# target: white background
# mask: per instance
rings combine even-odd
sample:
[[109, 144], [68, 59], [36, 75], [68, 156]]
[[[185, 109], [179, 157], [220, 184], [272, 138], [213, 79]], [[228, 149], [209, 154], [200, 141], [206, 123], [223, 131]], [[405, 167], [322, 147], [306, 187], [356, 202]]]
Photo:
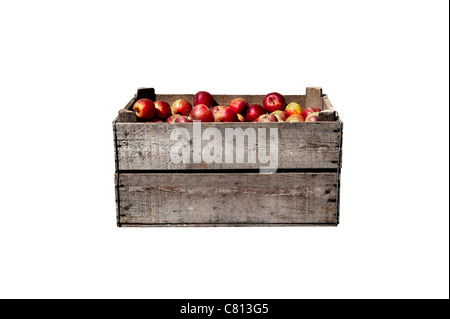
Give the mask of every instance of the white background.
[[[1, 1], [0, 10], [1, 57], [0, 62], [1, 149], [0, 218], [0, 298], [449, 298], [449, 126], [448, 1], [238, 1], [72, 1]], [[287, 94], [303, 94], [307, 86], [322, 86], [345, 123], [340, 227], [334, 228], [169, 228], [129, 229], [116, 227], [113, 177], [114, 171], [112, 122], [120, 108], [125, 105], [139, 87], [155, 87], [159, 93], [194, 93], [199, 90], [228, 94], [264, 94], [275, 90]]]

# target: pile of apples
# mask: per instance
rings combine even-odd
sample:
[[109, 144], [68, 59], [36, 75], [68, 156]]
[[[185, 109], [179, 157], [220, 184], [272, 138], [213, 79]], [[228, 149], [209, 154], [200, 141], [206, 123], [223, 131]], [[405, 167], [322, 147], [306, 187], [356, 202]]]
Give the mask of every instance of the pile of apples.
[[236, 98], [232, 100], [228, 106], [222, 105], [213, 106], [215, 101], [212, 95], [205, 91], [200, 91], [195, 94], [194, 99], [194, 108], [189, 102], [184, 99], [178, 99], [170, 106], [167, 102], [158, 100], [154, 102], [149, 99], [144, 98], [137, 101], [133, 106], [134, 111], [139, 120], [149, 123], [167, 122], [168, 123], [181, 123], [192, 122], [196, 120], [204, 122], [314, 122], [318, 121], [318, 115], [321, 110], [318, 108], [311, 107], [304, 110], [298, 103], [293, 102], [286, 105], [284, 96], [276, 92], [270, 93], [265, 96], [263, 100], [262, 106], [257, 104], [251, 105], [243, 98]]

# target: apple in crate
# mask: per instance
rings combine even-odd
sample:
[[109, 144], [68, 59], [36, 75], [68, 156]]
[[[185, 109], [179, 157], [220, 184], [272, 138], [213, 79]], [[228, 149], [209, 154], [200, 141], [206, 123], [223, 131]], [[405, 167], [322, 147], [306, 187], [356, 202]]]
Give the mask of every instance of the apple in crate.
[[178, 99], [172, 104], [171, 109], [172, 114], [178, 114], [185, 115], [185, 116], [189, 115], [192, 109], [192, 105], [187, 101], [183, 99]]
[[272, 112], [271, 114], [277, 117], [278, 121], [278, 122], [282, 122], [286, 121], [287, 117], [284, 111], [277, 110], [277, 111]]
[[144, 99], [140, 99], [134, 103], [133, 108], [133, 110], [137, 117], [142, 120], [148, 121], [152, 119], [155, 116], [156, 110], [154, 103], [154, 102], [149, 99], [143, 98]]
[[180, 116], [176, 118], [175, 123], [188, 123], [193, 122], [193, 119], [191, 117], [187, 116]]
[[248, 102], [245, 99], [241, 98], [234, 98], [230, 103], [229, 108], [233, 109], [237, 114], [242, 114], [249, 106]]
[[250, 106], [245, 119], [246, 119], [246, 122], [252, 122], [262, 115], [267, 113], [265, 109], [261, 106], [256, 104]]
[[270, 113], [275, 111], [278, 110], [284, 110], [286, 106], [284, 96], [276, 92], [274, 92], [266, 95], [263, 100], [263, 105], [266, 110]]
[[238, 113], [237, 115], [238, 117], [239, 122], [245, 122], [245, 117], [242, 115]]
[[291, 117], [290, 116], [295, 114], [300, 115], [302, 115], [302, 109], [300, 105], [298, 103], [292, 102], [287, 105], [284, 111], [285, 111], [287, 117]]
[[167, 118], [166, 122], [169, 123], [175, 123], [177, 118], [181, 116], [180, 114], [174, 114], [172, 115], [168, 118]]
[[212, 122], [214, 121], [214, 117], [212, 112], [208, 106], [204, 104], [198, 104], [196, 105], [195, 105], [191, 112], [190, 116], [195, 120], [198, 120], [204, 122]]
[[222, 109], [226, 109], [227, 108], [226, 106], [218, 105], [219, 106], [215, 106], [211, 108], [211, 111], [213, 115], [214, 117], [215, 115], [218, 111]]
[[233, 109], [226, 107], [228, 108], [220, 109], [215, 113], [214, 117], [214, 121], [217, 122], [239, 122], [239, 119], [237, 114]]
[[172, 113], [171, 112], [171, 108], [169, 104], [167, 102], [161, 101], [160, 102], [159, 100], [154, 102], [156, 110], [156, 112], [155, 116], [160, 119], [162, 120], [166, 120]]
[[302, 116], [306, 119], [311, 113], [320, 112], [321, 110], [321, 109], [314, 107], [310, 107], [306, 109], [302, 112]]
[[194, 106], [198, 105], [199, 104], [203, 104], [210, 108], [214, 103], [214, 99], [212, 95], [208, 92], [204, 91], [200, 91], [196, 93], [194, 97]]
[[255, 120], [255, 122], [278, 122], [278, 120], [276, 116], [272, 114], [266, 114], [262, 115]]
[[318, 120], [319, 112], [316, 112], [309, 114], [307, 118], [306, 117], [305, 122], [317, 122]]
[[286, 119], [286, 122], [303, 122], [305, 121], [302, 115], [295, 114], [293, 115], [292, 115]]

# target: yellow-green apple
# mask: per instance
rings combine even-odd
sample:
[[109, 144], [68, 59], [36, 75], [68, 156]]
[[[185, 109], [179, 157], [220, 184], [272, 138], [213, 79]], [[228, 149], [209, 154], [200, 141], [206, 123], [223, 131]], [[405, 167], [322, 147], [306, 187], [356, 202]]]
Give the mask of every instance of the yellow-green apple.
[[237, 114], [242, 114], [249, 106], [248, 102], [245, 99], [241, 98], [234, 98], [230, 103], [229, 108], [233, 109]]
[[238, 116], [238, 120], [241, 122], [245, 122], [245, 117], [242, 115], [238, 113], [237, 116]]
[[194, 106], [196, 106], [198, 104], [203, 104], [210, 108], [214, 103], [214, 99], [212, 95], [208, 92], [204, 91], [200, 91], [196, 93], [194, 97]]
[[318, 118], [319, 112], [315, 112], [310, 114], [309, 114], [307, 118], [306, 117], [305, 122], [317, 122], [318, 120]]
[[187, 101], [183, 99], [178, 99], [172, 104], [171, 109], [172, 114], [178, 114], [185, 115], [185, 116], [189, 115], [192, 109], [192, 105]]
[[155, 116], [160, 119], [163, 120], [167, 119], [171, 114], [171, 108], [169, 104], [167, 102], [158, 100], [154, 102], [156, 110], [156, 112]]
[[225, 109], [220, 109], [215, 113], [214, 117], [214, 121], [217, 122], [239, 122], [238, 116], [236, 112], [233, 109], [229, 108], [223, 108]]
[[284, 110], [286, 106], [284, 96], [276, 92], [274, 92], [266, 95], [263, 100], [263, 105], [266, 110], [270, 113], [275, 111], [278, 110]]
[[282, 122], [286, 121], [287, 117], [284, 111], [277, 110], [277, 111], [272, 112], [271, 114], [277, 117], [278, 121], [278, 122]]
[[286, 119], [286, 122], [304, 122], [304, 120], [303, 116], [298, 114], [293, 114], [295, 115], [292, 115]]
[[291, 117], [290, 116], [295, 114], [302, 115], [302, 108], [298, 103], [292, 102], [287, 105], [284, 111], [285, 111], [287, 117]]
[[266, 114], [262, 115], [255, 120], [255, 122], [278, 122], [278, 120], [276, 116], [272, 114]]
[[226, 109], [228, 107], [221, 105], [217, 105], [219, 106], [215, 106], [211, 108], [211, 111], [213, 115], [214, 117], [217, 112], [218, 111], [222, 109]]
[[311, 113], [320, 112], [321, 110], [321, 109], [314, 107], [310, 107], [306, 109], [302, 112], [302, 116], [306, 119]]
[[246, 122], [252, 122], [254, 121], [260, 116], [267, 113], [265, 109], [261, 106], [256, 104], [250, 106], [248, 111], [246, 115]]
[[179, 114], [174, 114], [172, 115], [168, 118], [167, 118], [166, 122], [169, 123], [175, 123], [176, 119], [182, 115]]
[[180, 116], [176, 118], [175, 123], [184, 123], [193, 122], [193, 119], [191, 117], [187, 116]]
[[202, 122], [212, 122], [214, 121], [214, 117], [211, 110], [210, 109], [207, 105], [203, 104], [199, 104], [195, 105], [190, 114], [190, 115], [194, 120], [198, 120]]
[[154, 102], [149, 99], [143, 98], [144, 99], [139, 99], [133, 106], [133, 110], [138, 118], [139, 119], [146, 121], [150, 120], [155, 116], [156, 110], [154, 103]]

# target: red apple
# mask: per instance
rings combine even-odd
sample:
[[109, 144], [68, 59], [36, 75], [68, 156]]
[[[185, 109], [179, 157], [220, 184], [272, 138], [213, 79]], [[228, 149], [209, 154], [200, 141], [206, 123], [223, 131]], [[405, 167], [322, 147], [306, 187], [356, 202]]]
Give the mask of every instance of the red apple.
[[247, 101], [245, 99], [241, 98], [234, 98], [230, 103], [229, 108], [233, 109], [237, 114], [242, 114], [243, 111], [249, 107], [249, 105]]
[[241, 122], [245, 122], [245, 117], [242, 115], [238, 113], [237, 116], [238, 116], [238, 120]]
[[304, 122], [304, 119], [302, 115], [295, 114], [293, 115], [292, 115], [286, 119], [286, 122]]
[[262, 115], [255, 120], [255, 122], [278, 122], [278, 120], [276, 116], [272, 114], [266, 114]]
[[278, 110], [284, 110], [286, 105], [284, 97], [280, 94], [276, 92], [274, 92], [266, 95], [263, 100], [263, 105], [266, 110], [270, 113], [275, 111]]
[[227, 108], [223, 109], [219, 109], [214, 116], [214, 121], [217, 122], [239, 122], [239, 119], [236, 112], [232, 109], [230, 108]]
[[160, 102], [159, 100], [154, 102], [156, 110], [156, 112], [155, 116], [160, 119], [163, 120], [167, 119], [171, 114], [171, 108], [169, 104], [167, 102], [161, 101]]
[[174, 114], [172, 115], [168, 118], [167, 118], [166, 122], [169, 123], [175, 123], [176, 119], [182, 115], [179, 114]]
[[318, 118], [319, 112], [315, 112], [310, 114], [309, 114], [307, 118], [306, 117], [305, 122], [317, 122], [318, 120]]
[[286, 121], [287, 117], [284, 111], [283, 111], [278, 110], [271, 113], [272, 114], [277, 117], [278, 121], [278, 122], [282, 122]]
[[194, 106], [198, 105], [199, 104], [203, 104], [207, 106], [207, 107], [211, 107], [214, 103], [214, 99], [212, 95], [209, 93], [205, 91], [200, 91], [196, 93], [194, 97]]
[[187, 116], [180, 116], [176, 118], [175, 123], [186, 123], [193, 122], [193, 119], [191, 117]]
[[225, 109], [227, 108], [226, 106], [218, 105], [219, 106], [215, 106], [211, 108], [211, 111], [213, 115], [214, 117], [217, 112], [218, 111], [221, 109]]
[[292, 102], [287, 105], [284, 111], [285, 111], [287, 117], [291, 117], [290, 116], [295, 114], [300, 115], [302, 115], [302, 109], [300, 105], [298, 103]]
[[133, 105], [133, 110], [138, 118], [146, 121], [150, 120], [155, 116], [156, 110], [155, 106], [153, 101], [152, 101], [148, 99], [144, 98], [139, 100]]
[[177, 114], [186, 115], [190, 114], [190, 113], [192, 109], [192, 105], [187, 101], [183, 99], [178, 99], [172, 104], [171, 109], [172, 114]]
[[311, 113], [319, 112], [322, 110], [320, 109], [315, 107], [311, 107], [306, 109], [302, 112], [302, 116], [306, 119]]
[[250, 106], [246, 116], [246, 122], [252, 122], [258, 118], [260, 116], [267, 113], [265, 109], [261, 106], [256, 104]]
[[199, 120], [203, 122], [212, 122], [214, 121], [214, 117], [212, 112], [209, 108], [209, 107], [204, 104], [197, 104], [192, 110], [190, 116], [195, 120]]

